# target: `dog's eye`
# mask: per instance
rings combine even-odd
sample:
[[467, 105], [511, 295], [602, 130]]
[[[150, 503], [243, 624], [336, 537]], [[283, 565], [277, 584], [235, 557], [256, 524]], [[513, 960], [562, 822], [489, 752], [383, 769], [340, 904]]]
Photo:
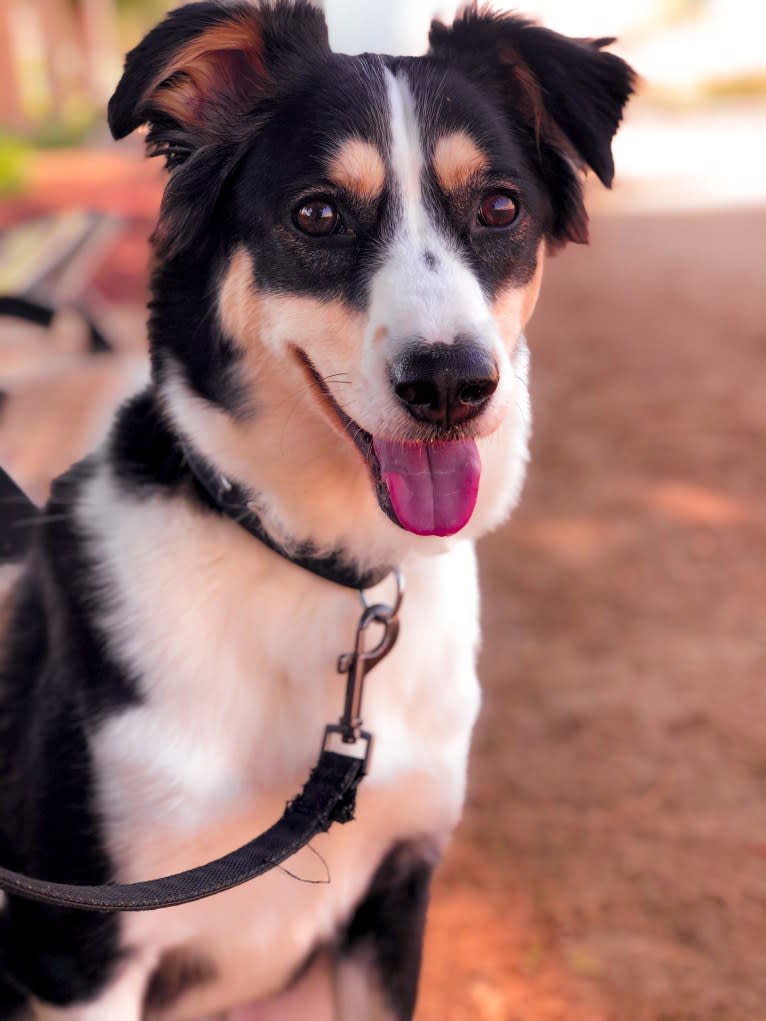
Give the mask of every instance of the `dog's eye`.
[[301, 232], [313, 237], [321, 237], [328, 236], [336, 232], [341, 225], [340, 215], [335, 207], [325, 199], [313, 199], [302, 203], [294, 212], [293, 219], [295, 224]]
[[519, 204], [510, 194], [502, 192], [494, 192], [485, 196], [480, 203], [477, 217], [479, 223], [483, 226], [493, 228], [501, 228], [511, 226], [517, 218], [519, 211]]

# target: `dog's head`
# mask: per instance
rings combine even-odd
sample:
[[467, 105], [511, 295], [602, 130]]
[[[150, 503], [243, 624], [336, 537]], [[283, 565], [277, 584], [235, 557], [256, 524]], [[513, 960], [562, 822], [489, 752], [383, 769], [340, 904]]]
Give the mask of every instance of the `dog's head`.
[[221, 1], [192, 4], [174, 12], [131, 53], [108, 113], [117, 138], [147, 123], [149, 152], [166, 157], [169, 179], [156, 233], [151, 332], [155, 375], [172, 419], [218, 466], [256, 489], [269, 523], [283, 538], [311, 539], [318, 547], [342, 544], [361, 559], [404, 548], [417, 536], [475, 535], [502, 520], [518, 494], [527, 449], [526, 354], [522, 332], [537, 299], [545, 248], [588, 239], [580, 172], [588, 165], [607, 186], [614, 176], [610, 145], [634, 80], [628, 65], [602, 48], [610, 41], [569, 39], [515, 16], [468, 9], [451, 27], [433, 23], [428, 54], [421, 58], [333, 54], [322, 13], [302, 0], [257, 5]]

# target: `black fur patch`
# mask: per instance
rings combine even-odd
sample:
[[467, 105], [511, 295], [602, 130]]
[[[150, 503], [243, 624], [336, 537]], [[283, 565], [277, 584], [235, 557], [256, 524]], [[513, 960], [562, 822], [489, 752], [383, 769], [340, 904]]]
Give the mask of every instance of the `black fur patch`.
[[37, 507], [0, 465], [0, 565], [23, 560], [36, 532], [40, 512]]
[[120, 410], [112, 430], [109, 443], [109, 457], [116, 480], [125, 488], [126, 493], [136, 496], [147, 490], [173, 492], [182, 488], [189, 489], [190, 477], [180, 443], [168, 426], [158, 403], [155, 388], [151, 386], [127, 402]]
[[162, 411], [155, 387], [150, 386], [125, 404], [120, 410], [112, 430], [109, 443], [109, 459], [114, 477], [127, 496], [135, 497], [159, 495], [176, 496], [218, 515], [223, 513], [190, 470], [178, 437], [169, 426]]
[[397, 1021], [410, 1021], [414, 1013], [421, 965], [423, 937], [430, 885], [434, 864], [433, 858], [421, 844], [402, 843], [391, 850], [379, 867], [364, 898], [358, 907], [347, 929], [340, 948], [340, 954], [368, 962], [374, 973], [371, 977], [381, 990]]
[[[259, 289], [343, 300], [353, 307], [364, 308], [367, 301], [367, 284], [379, 262], [381, 237], [385, 232], [391, 197], [385, 189], [377, 202], [364, 202], [340, 188], [326, 186], [328, 160], [333, 150], [350, 137], [358, 137], [374, 145], [384, 155], [390, 146], [387, 130], [387, 104], [382, 61], [376, 57], [331, 56], [280, 105], [255, 139], [237, 175], [232, 196], [238, 235], [243, 238], [252, 254]], [[316, 193], [329, 194], [339, 210], [345, 230], [321, 239], [308, 238], [293, 225], [293, 212], [302, 201]], [[280, 152], [280, 161], [274, 161], [273, 153]]]
[[[87, 737], [96, 721], [137, 700], [136, 688], [131, 678], [110, 659], [93, 619], [102, 599], [86, 541], [81, 535], [72, 515], [77, 496], [94, 467], [85, 461], [56, 482], [28, 566], [17, 591], [0, 668], [0, 860], [7, 866], [36, 876], [67, 882], [105, 883], [112, 878], [110, 864], [101, 841], [99, 820], [94, 805], [94, 778]], [[107, 982], [118, 959], [118, 921], [113, 917], [47, 907], [10, 897], [4, 912], [2, 968], [12, 985], [51, 1004], [67, 1005], [90, 997]]]
[[181, 997], [201, 985], [213, 980], [217, 974], [215, 968], [206, 960], [193, 956], [182, 950], [173, 950], [164, 954], [149, 981], [144, 1000], [144, 1010], [161, 1010], [170, 1007]]
[[26, 1001], [26, 997], [21, 993], [4, 983], [3, 976], [3, 971], [2, 960], [0, 957], [0, 1018], [3, 1021], [22, 1021], [21, 1012], [25, 1007]]

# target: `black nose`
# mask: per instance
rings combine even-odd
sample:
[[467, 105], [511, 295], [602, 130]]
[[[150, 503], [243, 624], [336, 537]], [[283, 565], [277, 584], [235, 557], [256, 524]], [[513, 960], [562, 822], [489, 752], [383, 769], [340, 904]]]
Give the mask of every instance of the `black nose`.
[[431, 344], [418, 343], [406, 349], [391, 365], [391, 381], [395, 393], [410, 414], [416, 419], [442, 427], [454, 426], [474, 418], [483, 410], [497, 387], [499, 375], [496, 363], [489, 353], [474, 343], [456, 341], [452, 344], [437, 343]]

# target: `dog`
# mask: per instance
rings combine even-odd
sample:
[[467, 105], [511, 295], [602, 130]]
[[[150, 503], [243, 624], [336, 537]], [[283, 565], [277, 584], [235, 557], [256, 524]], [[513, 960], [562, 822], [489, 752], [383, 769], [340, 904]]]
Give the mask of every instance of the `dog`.
[[[305, 780], [317, 756], [323, 725], [338, 716], [344, 685], [335, 663], [353, 640], [360, 607], [353, 591], [300, 566], [303, 554], [365, 575], [393, 565], [407, 576], [399, 642], [367, 681], [363, 718], [377, 741], [353, 822], [316, 839], [330, 882], [300, 883], [325, 875], [308, 847], [281, 869], [211, 899], [155, 912], [99, 915], [8, 898], [2, 912], [2, 1016], [45, 1021], [305, 1017], [361, 1021], [404, 1021], [413, 1017], [430, 876], [462, 810], [470, 735], [481, 701], [474, 667], [479, 638], [475, 540], [504, 521], [519, 498], [529, 452], [528, 350], [522, 333], [538, 298], [545, 252], [588, 238], [581, 172], [589, 167], [607, 187], [614, 171], [610, 145], [635, 82], [629, 65], [604, 49], [612, 40], [569, 39], [517, 16], [469, 7], [449, 26], [434, 22], [424, 58], [333, 54], [322, 13], [304, 0], [261, 4], [209, 0], [176, 9], [131, 52], [108, 110], [111, 131], [119, 139], [146, 125], [148, 153], [164, 158], [169, 176], [153, 241], [150, 385], [122, 406], [104, 445], [56, 481], [13, 599], [0, 687], [0, 862], [30, 875], [77, 883], [131, 882], [177, 872], [217, 857], [267, 829]], [[220, 508], [194, 463], [243, 491], [270, 542], [260, 541]], [[390, 603], [390, 578], [367, 595]]]

